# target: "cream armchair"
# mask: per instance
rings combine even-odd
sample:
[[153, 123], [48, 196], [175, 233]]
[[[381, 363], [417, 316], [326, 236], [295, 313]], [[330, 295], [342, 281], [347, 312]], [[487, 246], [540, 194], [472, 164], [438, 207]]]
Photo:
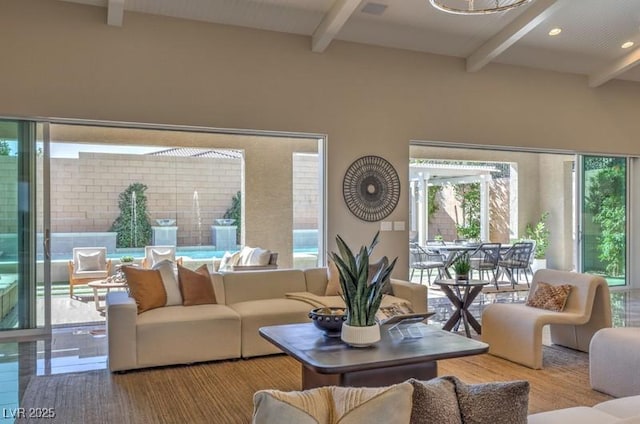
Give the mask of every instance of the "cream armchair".
[[527, 306], [523, 304], [512, 304], [498, 303], [487, 306], [482, 315], [482, 340], [490, 345], [489, 353], [535, 369], [541, 369], [543, 364], [542, 347], [542, 330], [545, 325], [550, 325], [551, 341], [556, 344], [585, 352], [589, 352], [589, 345], [594, 333], [603, 328], [611, 327], [611, 310], [608, 283], [601, 277], [594, 275], [543, 269], [537, 271], [534, 275], [529, 294], [534, 293], [538, 282], [545, 282], [552, 285], [569, 284], [573, 286], [567, 301], [565, 308], [561, 313]]
[[68, 262], [68, 266], [70, 293], [70, 297], [73, 297], [74, 285], [82, 285], [96, 280], [105, 279], [110, 275], [111, 269], [111, 259], [107, 260], [107, 249], [103, 247], [84, 247], [80, 248], [73, 248], [72, 253], [72, 260]]
[[141, 264], [143, 268], [151, 268], [157, 263], [163, 260], [169, 260], [177, 263], [178, 264], [182, 265], [182, 258], [180, 257], [176, 259], [176, 246], [163, 246], [158, 245], [154, 246], [145, 246], [145, 255], [143, 259]]

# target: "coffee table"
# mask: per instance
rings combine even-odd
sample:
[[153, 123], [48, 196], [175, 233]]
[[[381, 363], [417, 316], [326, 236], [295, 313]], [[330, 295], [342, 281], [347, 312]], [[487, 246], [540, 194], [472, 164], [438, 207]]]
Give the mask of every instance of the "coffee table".
[[420, 323], [414, 324], [424, 337], [418, 338], [403, 338], [399, 331], [388, 331], [388, 326], [381, 327], [381, 340], [373, 346], [365, 348], [354, 348], [347, 345], [338, 338], [327, 337], [311, 323], [303, 323], [262, 327], [259, 334], [302, 364], [302, 388], [306, 389], [328, 385], [377, 387], [402, 382], [411, 377], [426, 381], [437, 376], [437, 360], [481, 354], [488, 352], [488, 345], [482, 342], [467, 338]]
[[95, 306], [97, 311], [101, 312], [105, 310], [105, 306], [100, 304], [100, 298], [98, 290], [101, 289], [106, 289], [107, 293], [112, 289], [116, 288], [119, 289], [126, 289], [128, 285], [124, 282], [113, 282], [108, 280], [102, 279], [104, 280], [97, 280], [89, 282], [87, 285], [93, 289]]

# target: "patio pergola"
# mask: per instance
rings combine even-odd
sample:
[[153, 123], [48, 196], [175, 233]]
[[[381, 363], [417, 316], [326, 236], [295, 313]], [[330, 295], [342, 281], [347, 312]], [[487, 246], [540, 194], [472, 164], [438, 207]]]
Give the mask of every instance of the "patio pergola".
[[491, 172], [497, 171], [495, 167], [489, 166], [437, 163], [415, 163], [410, 165], [410, 213], [411, 217], [410, 230], [417, 232], [419, 245], [425, 245], [428, 238], [428, 216], [429, 204], [428, 187], [436, 185], [480, 183], [480, 240], [489, 240], [489, 184], [492, 179]]

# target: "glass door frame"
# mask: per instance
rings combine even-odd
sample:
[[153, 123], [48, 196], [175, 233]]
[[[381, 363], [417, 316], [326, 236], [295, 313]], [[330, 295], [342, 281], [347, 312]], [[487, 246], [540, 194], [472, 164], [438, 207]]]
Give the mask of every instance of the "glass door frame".
[[584, 200], [584, 171], [584, 157], [625, 158], [625, 164], [625, 248], [624, 285], [609, 286], [613, 289], [634, 287], [633, 276], [639, 275], [640, 266], [634, 266], [630, 252], [634, 250], [634, 246], [640, 246], [635, 240], [639, 236], [633, 236], [637, 233], [640, 237], [640, 228], [633, 218], [632, 211], [637, 210], [640, 205], [640, 197], [634, 194], [634, 189], [638, 171], [634, 165], [636, 158], [621, 155], [589, 153], [577, 153], [576, 158], [575, 217], [576, 233], [575, 252], [576, 272], [584, 272], [585, 261], [584, 254]]
[[[49, 234], [49, 159], [49, 126], [47, 121], [32, 119], [5, 117], [0, 117], [1, 121], [17, 123], [18, 129], [18, 135], [16, 139], [20, 150], [24, 149], [26, 154], [19, 153], [18, 158], [23, 170], [18, 172], [16, 183], [18, 187], [18, 195], [19, 205], [23, 200], [20, 196], [28, 195], [29, 214], [27, 224], [21, 218], [22, 224], [18, 225], [18, 230], [24, 229], [19, 225], [28, 225], [29, 249], [27, 263], [22, 263], [25, 259], [19, 253], [18, 262], [19, 284], [27, 284], [27, 289], [19, 288], [18, 303], [19, 322], [26, 313], [26, 320], [29, 324], [29, 328], [5, 329], [0, 329], [0, 340], [17, 340], [51, 336], [51, 304], [50, 259], [48, 249], [48, 238], [44, 236]], [[38, 249], [38, 227], [37, 222], [40, 215], [42, 219], [43, 227], [43, 275], [38, 275], [37, 253]], [[44, 311], [43, 322], [37, 314], [38, 306], [38, 285], [37, 281], [40, 276], [44, 281]], [[42, 187], [38, 188], [37, 167], [38, 143], [42, 141]], [[43, 201], [41, 210], [38, 210], [38, 190], [42, 190]], [[20, 292], [26, 293], [29, 298], [25, 299], [21, 298]], [[39, 139], [39, 130], [41, 130], [41, 139]]]

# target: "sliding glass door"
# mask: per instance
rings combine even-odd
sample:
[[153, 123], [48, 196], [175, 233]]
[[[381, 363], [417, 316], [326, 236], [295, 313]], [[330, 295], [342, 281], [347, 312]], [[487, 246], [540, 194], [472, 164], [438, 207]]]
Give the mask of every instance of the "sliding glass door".
[[44, 126], [32, 121], [10, 120], [0, 120], [0, 337], [4, 335], [14, 336], [48, 331], [43, 295], [38, 306], [38, 280], [44, 285], [46, 273], [44, 249], [38, 249], [38, 244], [45, 241], [42, 235], [46, 224], [43, 219], [43, 206], [45, 202], [41, 190], [44, 186], [45, 174], [42, 169], [44, 145], [42, 141]]
[[611, 286], [624, 285], [628, 282], [626, 273], [627, 233], [628, 162], [626, 158], [620, 157], [594, 156], [580, 156], [580, 163], [580, 197], [581, 201], [579, 254], [581, 272], [603, 275]]

